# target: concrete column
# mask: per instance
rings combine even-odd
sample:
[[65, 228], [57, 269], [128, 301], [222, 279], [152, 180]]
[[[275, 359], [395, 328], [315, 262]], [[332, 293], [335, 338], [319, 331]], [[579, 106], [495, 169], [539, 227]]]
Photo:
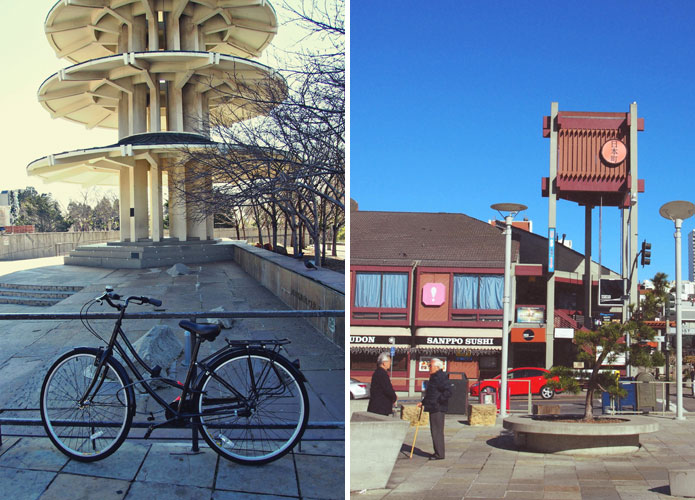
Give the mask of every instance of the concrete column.
[[139, 84], [134, 86], [132, 112], [132, 134], [144, 133], [147, 132], [147, 101], [148, 89], [146, 84]]
[[176, 87], [175, 82], [167, 82], [167, 131], [176, 131], [180, 132], [184, 130], [183, 125], [183, 107], [182, 90]]
[[182, 14], [179, 21], [181, 50], [200, 51], [205, 50], [199, 44], [198, 25], [193, 23], [191, 17]]
[[160, 87], [158, 79], [158, 75], [154, 75], [152, 75], [156, 83], [156, 87], [153, 89], [149, 89], [150, 102], [149, 109], [149, 132], [161, 132], [161, 110]]
[[200, 133], [205, 136], [209, 138], [210, 136], [210, 123], [209, 100], [209, 96], [208, 92], [204, 92], [200, 94], [201, 104], [202, 121], [200, 129]]
[[154, 14], [155, 17], [147, 17], [147, 27], [148, 51], [159, 51], [159, 28], [157, 15], [157, 11], [155, 9]]
[[201, 95], [192, 84], [187, 84], [182, 88], [183, 112], [183, 130], [187, 132], [200, 133], [202, 132], [202, 100]]
[[129, 52], [129, 44], [130, 30], [128, 25], [124, 24], [121, 27], [121, 31], [119, 36], [117, 50], [119, 54]]
[[142, 52], [146, 50], [147, 40], [147, 22], [145, 16], [141, 15], [134, 18], [129, 37], [129, 52]]
[[[201, 208], [187, 199], [186, 206], [186, 213], [187, 235], [189, 240], [207, 240], [207, 219], [204, 215], [200, 213]], [[186, 170], [186, 189], [191, 189], [200, 192], [208, 187], [205, 179], [195, 178], [190, 174], [191, 170]]]
[[[129, 124], [129, 115], [128, 94], [124, 92], [121, 92], [118, 107], [118, 136], [119, 140], [126, 136], [130, 135]], [[129, 51], [129, 44], [130, 30], [127, 24], [121, 26], [121, 31], [118, 42], [118, 53], [125, 53]]]
[[[556, 213], [557, 195], [556, 191], [557, 169], [557, 157], [558, 135], [556, 125], [558, 110], [558, 102], [551, 102], [550, 127], [550, 151], [549, 174], [549, 184], [548, 188], [549, 198], [548, 228], [556, 228]], [[546, 345], [545, 368], [549, 369], [553, 366], [554, 360], [554, 327], [555, 305], [555, 273], [549, 273], [547, 277], [546, 308]]]
[[149, 175], [150, 199], [151, 237], [154, 242], [162, 241], [163, 236], [163, 228], [162, 183], [162, 171], [159, 165], [150, 165]]
[[181, 38], [179, 17], [175, 17], [169, 12], [165, 13], [166, 35], [166, 50], [181, 50]]
[[185, 177], [184, 168], [182, 165], [173, 165], [168, 170], [169, 196], [169, 233], [171, 238], [176, 238], [180, 241], [186, 241], [187, 237], [186, 214], [186, 205], [185, 198], [180, 190], [183, 186]]
[[132, 169], [133, 173], [131, 188], [132, 200], [134, 211], [132, 240], [137, 241], [148, 238], [148, 185], [147, 181], [149, 165], [146, 160], [136, 160], [136, 164], [134, 169]]
[[213, 240], [214, 238], [214, 216], [215, 215], [211, 214], [207, 216], [206, 221], [206, 239], [209, 240]]
[[589, 321], [592, 316], [592, 277], [591, 273], [592, 225], [592, 207], [588, 205], [585, 208], [585, 244], [584, 267], [584, 308], [585, 324]]
[[131, 104], [131, 97], [125, 92], [121, 92], [120, 95], [121, 96], [118, 104], [118, 136], [119, 140], [132, 134], [131, 133], [131, 116], [130, 112]]
[[123, 167], [119, 172], [119, 206], [120, 212], [119, 216], [120, 220], [120, 241], [125, 242], [131, 241], [132, 237], [131, 226], [130, 207], [131, 209], [131, 191], [130, 187], [131, 181], [131, 168]]

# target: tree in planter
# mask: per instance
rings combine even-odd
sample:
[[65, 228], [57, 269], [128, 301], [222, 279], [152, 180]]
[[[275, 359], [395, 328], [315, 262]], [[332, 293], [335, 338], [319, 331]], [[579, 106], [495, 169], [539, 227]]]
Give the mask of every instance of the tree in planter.
[[[578, 350], [577, 361], [582, 361], [590, 371], [587, 384], [583, 421], [592, 421], [594, 396], [597, 390], [608, 393], [616, 397], [626, 397], [626, 391], [620, 387], [618, 377], [614, 372], [606, 371], [604, 367], [612, 365], [620, 355], [629, 354], [629, 361], [632, 366], [651, 367], [664, 365], [664, 357], [662, 353], [652, 350], [646, 342], [654, 338], [656, 332], [638, 318], [622, 323], [612, 322], [606, 323], [594, 330], [579, 330], [575, 332], [575, 340]], [[583, 373], [564, 366], [554, 366], [546, 376], [549, 380], [547, 385], [556, 390], [560, 389], [575, 394], [580, 393], [581, 387], [578, 378], [584, 378]], [[633, 343], [628, 347], [623, 339], [629, 333]], [[551, 377], [558, 377], [560, 380], [552, 380]]]

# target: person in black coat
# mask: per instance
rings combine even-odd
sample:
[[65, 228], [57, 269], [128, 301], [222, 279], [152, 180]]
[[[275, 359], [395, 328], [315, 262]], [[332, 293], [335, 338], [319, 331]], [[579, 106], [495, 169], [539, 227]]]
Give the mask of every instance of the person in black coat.
[[430, 373], [430, 377], [426, 387], [425, 395], [422, 401], [418, 406], [424, 406], [424, 410], [430, 413], [430, 428], [433, 442], [434, 454], [429, 458], [432, 460], [439, 460], [445, 458], [444, 429], [445, 414], [448, 409], [448, 400], [452, 394], [448, 377], [443, 370], [443, 362], [437, 358], [431, 359], [429, 369]]
[[382, 352], [377, 359], [377, 367], [371, 379], [370, 398], [367, 411], [387, 416], [392, 414], [394, 404], [397, 400], [397, 396], [393, 388], [388, 374], [388, 370], [391, 365], [391, 358], [388, 352]]

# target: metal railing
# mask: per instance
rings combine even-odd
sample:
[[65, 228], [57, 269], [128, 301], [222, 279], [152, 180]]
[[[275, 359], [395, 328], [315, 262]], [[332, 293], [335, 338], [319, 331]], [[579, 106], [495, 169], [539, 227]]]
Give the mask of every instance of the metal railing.
[[[344, 310], [301, 310], [267, 311], [233, 311], [155, 312], [142, 312], [126, 313], [123, 319], [170, 319], [175, 318], [188, 319], [195, 322], [197, 318], [228, 318], [232, 319], [255, 318], [303, 318], [340, 317], [346, 315]], [[25, 320], [40, 321], [44, 320], [117, 319], [120, 313], [108, 313], [0, 313], [0, 321]], [[1, 426], [38, 427], [43, 426], [41, 418], [2, 417], [3, 413], [39, 412], [39, 408], [0, 408], [0, 447], [2, 443], [3, 432]], [[345, 423], [340, 421], [310, 421], [307, 426], [307, 430], [345, 430]], [[198, 445], [197, 426], [192, 423], [179, 428], [192, 428], [192, 450], [198, 452]], [[131, 427], [136, 428], [150, 428], [152, 422], [137, 422], [133, 421]], [[186, 352], [190, 354], [190, 344], [193, 340], [188, 331], [186, 337]], [[5, 434], [13, 436], [40, 437], [32, 434]], [[320, 441], [329, 439], [313, 439], [310, 441]], [[345, 437], [334, 439], [342, 441]], [[303, 437], [302, 440], [310, 440]]]
[[[640, 408], [638, 402], [638, 397], [635, 393], [635, 405], [627, 404], [622, 403], [625, 406], [631, 406], [633, 410], [623, 410], [615, 409], [620, 405], [620, 401], [627, 398], [620, 398], [613, 396], [610, 397], [610, 402], [607, 413], [615, 415], [624, 414], [644, 413], [647, 407], [654, 408], [648, 412], [663, 416], [676, 414], [676, 410], [670, 410], [671, 404], [670, 397], [676, 395], [676, 388], [671, 391], [666, 389], [676, 385], [678, 381], [661, 381], [657, 380], [649, 381], [635, 381], [621, 380], [619, 385], [631, 384], [636, 386], [635, 391], [641, 387], [655, 385], [655, 404], [662, 406], [660, 411], [650, 405], [643, 405], [645, 408]], [[692, 386], [693, 382], [683, 382], [684, 389], [690, 389], [695, 397], [695, 391]]]

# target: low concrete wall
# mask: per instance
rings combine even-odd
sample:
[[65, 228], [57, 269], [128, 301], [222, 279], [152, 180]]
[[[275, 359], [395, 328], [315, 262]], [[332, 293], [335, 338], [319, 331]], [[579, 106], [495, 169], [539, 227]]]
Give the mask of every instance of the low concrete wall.
[[409, 426], [408, 422], [368, 412], [354, 412], [351, 417], [350, 424], [350, 490], [355, 490], [385, 488], [401, 449]]
[[66, 254], [80, 245], [117, 241], [120, 237], [119, 231], [90, 231], [88, 232], [62, 232], [40, 233], [6, 234], [0, 236], [0, 260], [13, 260], [48, 257]]
[[[514, 439], [515, 445], [528, 451], [543, 453], [551, 453], [575, 455], [589, 455], [631, 453], [640, 449], [639, 435], [659, 431], [659, 424], [652, 419], [644, 417], [623, 415], [619, 417], [620, 423], [589, 423], [556, 421], [528, 416], [515, 416], [504, 419], [503, 427], [514, 432]], [[561, 416], [567, 419], [573, 416]]]
[[[305, 268], [303, 260], [281, 255], [240, 242], [232, 242], [234, 259], [245, 271], [279, 298], [293, 310], [345, 310], [345, 279], [343, 274], [323, 269], [318, 270]], [[336, 318], [322, 318], [308, 319], [314, 326], [336, 344], [343, 348], [345, 347], [345, 317], [341, 316]]]

